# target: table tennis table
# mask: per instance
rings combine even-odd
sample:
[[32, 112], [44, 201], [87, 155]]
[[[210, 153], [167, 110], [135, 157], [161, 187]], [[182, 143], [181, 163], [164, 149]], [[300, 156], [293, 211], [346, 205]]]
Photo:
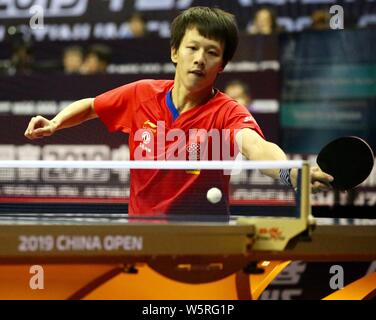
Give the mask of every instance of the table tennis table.
[[[125, 214], [82, 215], [78, 214], [2, 214], [0, 218], [0, 299], [256, 299], [273, 279], [287, 266], [290, 260], [321, 261], [371, 261], [376, 259], [376, 226], [316, 226], [289, 239], [283, 250], [260, 249], [257, 244], [261, 231], [253, 221], [236, 216], [218, 219], [201, 217], [130, 217]], [[43, 269], [44, 290], [35, 290], [29, 286], [33, 275], [31, 266], [38, 266]], [[367, 287], [367, 296], [376, 290], [376, 277], [372, 287]], [[278, 231], [272, 229], [267, 232], [278, 241]]]

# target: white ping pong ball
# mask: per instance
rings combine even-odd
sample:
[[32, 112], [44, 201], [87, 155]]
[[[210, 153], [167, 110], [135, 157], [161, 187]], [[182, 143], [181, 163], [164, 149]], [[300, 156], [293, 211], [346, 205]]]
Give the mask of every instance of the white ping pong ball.
[[220, 201], [222, 197], [222, 193], [221, 190], [215, 187], [209, 189], [207, 193], [207, 199], [209, 202], [214, 204], [219, 202]]

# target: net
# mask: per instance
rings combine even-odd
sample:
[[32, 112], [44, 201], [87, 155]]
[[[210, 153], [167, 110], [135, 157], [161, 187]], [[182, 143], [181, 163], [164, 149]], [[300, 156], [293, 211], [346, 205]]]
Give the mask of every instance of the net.
[[[275, 180], [261, 173], [264, 170], [297, 168], [301, 171], [304, 161], [154, 161], [33, 161], [11, 160], [9, 161], [0, 161], [0, 207], [1, 213], [17, 212], [22, 213], [30, 212], [35, 213], [118, 213], [157, 214], [220, 215], [279, 216], [298, 217], [300, 213], [301, 188], [295, 190], [290, 186], [285, 185], [279, 180]], [[133, 184], [131, 189], [131, 179]]]

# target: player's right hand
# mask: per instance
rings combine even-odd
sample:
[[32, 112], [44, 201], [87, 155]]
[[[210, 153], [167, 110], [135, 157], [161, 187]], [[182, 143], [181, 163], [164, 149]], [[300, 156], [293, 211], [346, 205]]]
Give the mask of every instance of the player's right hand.
[[331, 185], [330, 184], [334, 179], [332, 176], [324, 172], [317, 166], [312, 166], [310, 172], [311, 189], [313, 193], [323, 191], [327, 191], [332, 189]]
[[37, 139], [44, 138], [42, 137], [50, 136], [56, 131], [57, 127], [56, 123], [52, 120], [49, 120], [41, 116], [36, 116], [31, 119], [26, 130], [24, 134], [27, 138], [32, 140]]

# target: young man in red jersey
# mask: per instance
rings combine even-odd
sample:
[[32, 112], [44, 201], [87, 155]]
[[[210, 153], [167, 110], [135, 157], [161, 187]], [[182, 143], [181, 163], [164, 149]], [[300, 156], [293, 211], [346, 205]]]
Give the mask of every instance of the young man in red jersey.
[[[213, 87], [215, 81], [235, 52], [238, 40], [238, 30], [233, 16], [219, 9], [203, 7], [194, 7], [185, 11], [173, 21], [171, 31], [171, 59], [176, 67], [174, 80], [143, 80], [128, 84], [102, 94], [94, 98], [79, 100], [68, 106], [51, 120], [39, 116], [32, 118], [25, 132], [26, 138], [33, 139], [51, 135], [58, 130], [74, 126], [93, 118], [99, 117], [106, 125], [110, 131], [121, 131], [129, 134], [130, 160], [158, 159], [203, 160], [224, 160], [224, 149], [230, 149], [230, 154], [237, 145], [245, 158], [252, 160], [287, 160], [286, 155], [278, 146], [265, 140], [262, 132], [255, 120], [246, 108]], [[129, 214], [194, 213], [198, 211], [203, 214], [220, 213], [229, 213], [229, 175], [224, 175], [223, 170], [156, 170], [131, 170], [131, 187], [129, 209]], [[326, 189], [332, 177], [315, 168], [311, 174], [312, 189]], [[280, 170], [265, 170], [264, 173], [276, 179], [282, 178], [294, 186], [296, 182], [296, 170], [284, 171], [282, 176]], [[206, 198], [207, 191], [213, 187], [217, 187], [224, 193], [221, 201], [215, 205], [208, 202]], [[205, 143], [195, 143], [201, 129], [213, 133], [203, 139]]]

